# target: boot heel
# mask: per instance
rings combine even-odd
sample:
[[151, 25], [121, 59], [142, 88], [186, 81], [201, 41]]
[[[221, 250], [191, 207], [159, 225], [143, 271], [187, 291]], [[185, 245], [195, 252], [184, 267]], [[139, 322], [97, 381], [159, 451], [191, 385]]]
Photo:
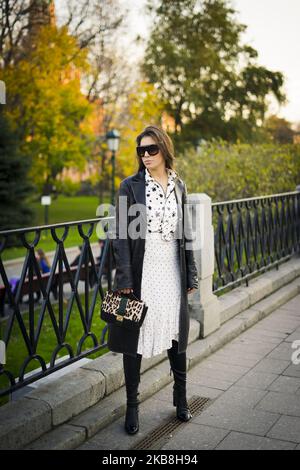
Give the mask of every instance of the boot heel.
[[173, 406], [177, 406], [177, 395], [174, 389], [173, 391]]
[[127, 406], [125, 421], [125, 425], [124, 426], [127, 433], [131, 435], [136, 434], [139, 430], [139, 416], [138, 418], [139, 411], [138, 406]]

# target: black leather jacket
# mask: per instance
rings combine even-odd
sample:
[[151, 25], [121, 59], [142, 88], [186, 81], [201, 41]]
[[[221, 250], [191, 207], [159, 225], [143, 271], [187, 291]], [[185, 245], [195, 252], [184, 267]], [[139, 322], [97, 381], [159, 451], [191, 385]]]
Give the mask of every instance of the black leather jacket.
[[[115, 290], [126, 288], [133, 288], [140, 295], [139, 279], [136, 279], [136, 272], [141, 273], [140, 267], [143, 263], [143, 257], [145, 245], [145, 231], [147, 231], [145, 197], [145, 172], [142, 170], [134, 175], [127, 178], [121, 182], [116, 203], [116, 239], [113, 240], [113, 249], [116, 267], [116, 272], [114, 286]], [[178, 178], [175, 185], [175, 191], [179, 212], [179, 221], [183, 235], [180, 241], [182, 269], [185, 279], [183, 279], [186, 288], [198, 288], [198, 278], [196, 265], [193, 251], [185, 248], [188, 241], [186, 233], [190, 232], [183, 229], [184, 223], [189, 223], [189, 221], [183, 221], [187, 214], [184, 210], [184, 206], [187, 202], [187, 192], [185, 183]], [[129, 224], [132, 223], [137, 216], [131, 215], [129, 209], [133, 204], [140, 204], [140, 217], [141, 221], [140, 228], [141, 237], [136, 239], [131, 239], [128, 233]], [[124, 203], [124, 208], [126, 202], [126, 210], [121, 215], [119, 196], [125, 196]], [[120, 236], [120, 231], [127, 234], [127, 238], [123, 240]], [[126, 213], [126, 217], [120, 218]]]

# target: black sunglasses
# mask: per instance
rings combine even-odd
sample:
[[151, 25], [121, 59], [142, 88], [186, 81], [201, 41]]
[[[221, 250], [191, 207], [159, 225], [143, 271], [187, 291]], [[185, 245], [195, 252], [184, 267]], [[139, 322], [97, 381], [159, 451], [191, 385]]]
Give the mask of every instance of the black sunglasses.
[[160, 150], [159, 146], [155, 144], [151, 144], [153, 145], [143, 146], [137, 146], [136, 149], [137, 155], [141, 158], [143, 158], [145, 156], [146, 150], [150, 156], [154, 156], [158, 154]]

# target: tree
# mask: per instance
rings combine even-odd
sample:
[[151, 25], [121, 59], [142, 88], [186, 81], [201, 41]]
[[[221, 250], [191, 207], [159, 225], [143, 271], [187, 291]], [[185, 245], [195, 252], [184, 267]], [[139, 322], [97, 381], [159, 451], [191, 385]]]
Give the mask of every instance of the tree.
[[86, 50], [79, 51], [76, 39], [69, 35], [66, 27], [59, 28], [49, 25], [40, 29], [36, 43], [36, 47], [29, 51], [26, 58], [18, 61], [15, 65], [6, 67], [1, 73], [9, 92], [6, 108], [6, 114], [16, 131], [17, 128], [22, 144], [21, 149], [25, 158], [30, 158], [33, 164], [31, 172], [34, 181], [41, 190], [44, 185], [50, 186], [62, 171], [64, 167], [73, 166], [83, 170], [86, 160], [86, 156], [90, 153], [93, 140], [93, 130], [84, 129], [85, 121], [92, 110], [92, 106], [81, 92], [80, 85], [80, 74], [88, 69], [88, 64], [86, 58]]
[[275, 115], [272, 115], [265, 121], [264, 126], [271, 139], [275, 142], [283, 144], [293, 143], [293, 139], [294, 133], [293, 129], [291, 127], [291, 123], [284, 118], [280, 118]]
[[[116, 113], [121, 103], [125, 103], [132, 74], [124, 54], [116, 42], [126, 34], [124, 22], [126, 8], [117, 0], [109, 0], [102, 2], [95, 0], [68, 0], [62, 5], [54, 6], [54, 0], [23, 0], [17, 1], [3, 0], [0, 4], [0, 75], [10, 88], [10, 97], [13, 89], [16, 94], [8, 105], [12, 122], [22, 126], [25, 140], [24, 151], [34, 152], [33, 165], [33, 177], [40, 187], [44, 183], [49, 187], [64, 166], [84, 167], [85, 159], [93, 160], [93, 155], [99, 155], [99, 136], [104, 136], [112, 121], [117, 121]], [[43, 122], [33, 122], [35, 110]], [[87, 126], [88, 113], [96, 118]], [[49, 133], [54, 138], [53, 130], [56, 134], [57, 140], [49, 138]], [[37, 145], [39, 136], [41, 145]]]
[[241, 143], [230, 143], [225, 141], [217, 140], [213, 142], [206, 142], [201, 148], [200, 152], [188, 147], [178, 158], [178, 165], [179, 173], [186, 183], [190, 193], [206, 193], [212, 198], [213, 202], [231, 200], [275, 194], [294, 191], [300, 180], [300, 145], [290, 144], [279, 145], [274, 143], [255, 144]]
[[32, 213], [27, 203], [32, 187], [28, 181], [29, 160], [23, 158], [19, 148], [20, 142], [16, 133], [12, 131], [3, 113], [3, 107], [0, 107], [0, 229], [2, 230], [18, 228], [23, 226], [27, 226], [32, 220]]
[[145, 82], [136, 82], [128, 96], [127, 107], [120, 116], [123, 120], [120, 130], [122, 137], [118, 154], [118, 159], [119, 175], [123, 177], [127, 176], [137, 170], [136, 145], [136, 136], [141, 133], [146, 126], [152, 124], [161, 125], [164, 109], [164, 104], [160, 99], [153, 85]]
[[242, 44], [241, 35], [247, 27], [236, 20], [234, 11], [229, 5], [227, 0], [165, 0], [159, 2], [153, 22], [153, 27], [146, 50], [143, 70], [148, 80], [156, 86], [163, 101], [167, 103], [166, 111], [176, 120], [176, 132], [184, 140], [195, 141], [201, 137], [207, 139], [218, 136], [231, 141], [254, 139], [263, 121], [267, 108], [267, 101], [270, 93], [280, 102], [284, 102], [283, 85], [283, 75], [279, 72], [273, 72], [257, 64], [257, 51], [248, 45]]

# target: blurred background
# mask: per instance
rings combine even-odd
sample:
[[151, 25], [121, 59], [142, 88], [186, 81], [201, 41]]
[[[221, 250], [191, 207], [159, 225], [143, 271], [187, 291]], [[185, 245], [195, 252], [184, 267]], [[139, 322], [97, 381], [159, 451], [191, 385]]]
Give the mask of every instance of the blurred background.
[[[300, 8], [299, 0], [201, 0], [148, 1], [144, 0], [1, 0], [0, 27], [0, 80], [5, 84], [0, 109], [0, 230], [96, 217], [96, 208], [100, 203], [113, 202], [120, 181], [137, 170], [135, 151], [135, 136], [148, 124], [158, 124], [169, 132], [175, 143], [177, 170], [187, 183], [189, 192], [205, 192], [215, 201], [292, 191], [300, 180], [300, 99], [299, 32], [298, 23]], [[108, 145], [107, 134], [112, 131], [116, 137], [114, 150]], [[8, 257], [16, 257], [19, 252], [11, 251]]]

